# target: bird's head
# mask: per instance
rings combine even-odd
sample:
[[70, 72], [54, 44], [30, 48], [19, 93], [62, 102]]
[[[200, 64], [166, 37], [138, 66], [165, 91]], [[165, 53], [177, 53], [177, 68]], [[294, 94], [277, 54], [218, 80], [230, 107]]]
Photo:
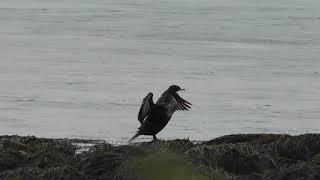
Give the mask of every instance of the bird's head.
[[153, 93], [149, 92], [147, 96], [152, 98], [153, 97]]
[[168, 89], [169, 92], [171, 93], [175, 93], [179, 91], [183, 91], [186, 89], [183, 89], [176, 85], [171, 85]]

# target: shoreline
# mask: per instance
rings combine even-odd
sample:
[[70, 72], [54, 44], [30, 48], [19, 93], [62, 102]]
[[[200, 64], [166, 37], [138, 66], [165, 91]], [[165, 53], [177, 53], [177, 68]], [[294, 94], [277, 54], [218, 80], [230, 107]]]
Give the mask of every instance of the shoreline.
[[304, 134], [295, 136], [283, 134], [234, 134], [219, 137], [211, 140], [195, 143], [186, 139], [164, 140], [153, 142], [140, 142], [127, 145], [111, 145], [102, 140], [70, 139], [59, 139], [41, 138], [30, 136], [5, 135], [0, 137], [0, 179], [112, 179], [116, 180], [125, 179], [155, 179], [191, 179], [191, 177], [198, 179], [244, 179], [265, 179], [269, 180], [294, 179], [302, 178], [307, 179], [320, 179], [320, 134]]

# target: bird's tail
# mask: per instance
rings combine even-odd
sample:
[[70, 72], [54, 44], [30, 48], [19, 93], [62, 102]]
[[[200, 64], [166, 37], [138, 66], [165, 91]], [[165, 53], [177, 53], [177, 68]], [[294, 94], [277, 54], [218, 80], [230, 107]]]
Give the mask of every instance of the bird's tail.
[[138, 132], [127, 142], [130, 143], [140, 135], [140, 132]]

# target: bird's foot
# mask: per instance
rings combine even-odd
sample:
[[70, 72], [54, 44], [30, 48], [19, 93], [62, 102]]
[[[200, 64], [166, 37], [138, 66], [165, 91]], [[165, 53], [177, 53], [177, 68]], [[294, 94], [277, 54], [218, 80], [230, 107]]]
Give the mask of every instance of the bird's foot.
[[157, 135], [153, 135], [153, 142], [155, 142], [159, 141], [156, 136]]

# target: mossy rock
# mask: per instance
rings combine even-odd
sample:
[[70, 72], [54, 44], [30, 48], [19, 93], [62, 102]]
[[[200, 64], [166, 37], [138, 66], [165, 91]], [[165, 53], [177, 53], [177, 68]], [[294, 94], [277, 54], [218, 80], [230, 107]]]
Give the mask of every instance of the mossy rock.
[[123, 180], [127, 179], [134, 180], [165, 180], [163, 179], [170, 180], [209, 180], [208, 177], [200, 173], [200, 171], [193, 167], [190, 161], [188, 161], [186, 157], [180, 154], [169, 152], [159, 152], [157, 153], [149, 153], [142, 156], [137, 156], [131, 157], [121, 166], [119, 168], [114, 178], [117, 180]]

